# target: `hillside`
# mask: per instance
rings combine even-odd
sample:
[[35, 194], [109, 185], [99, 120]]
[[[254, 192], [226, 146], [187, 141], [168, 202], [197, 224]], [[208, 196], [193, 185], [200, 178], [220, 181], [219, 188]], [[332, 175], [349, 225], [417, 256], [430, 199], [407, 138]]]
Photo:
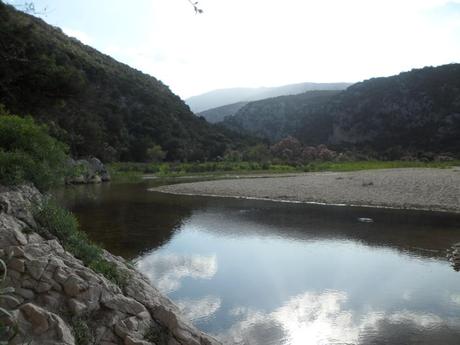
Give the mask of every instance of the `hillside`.
[[460, 154], [460, 64], [449, 64], [441, 66], [417, 69], [394, 76], [385, 78], [376, 78], [355, 84], [337, 97], [336, 103], [331, 106], [330, 110], [334, 119], [332, 131], [329, 141], [334, 144], [345, 145], [369, 145], [375, 149], [380, 151], [392, 146], [400, 146], [407, 149], [434, 151], [449, 151]]
[[227, 134], [193, 114], [181, 99], [172, 93], [168, 87], [153, 77], [131, 68], [64, 34], [60, 29], [49, 25], [39, 19], [16, 10], [0, 1], [0, 101], [10, 112], [21, 115], [30, 115], [49, 125], [52, 134], [69, 145], [74, 156], [96, 155], [104, 160], [145, 160], [148, 148], [158, 144], [166, 151], [168, 160], [192, 160], [212, 158], [222, 154], [233, 141]]
[[235, 115], [241, 108], [245, 106], [249, 102], [243, 101], [244, 102], [239, 102], [226, 105], [215, 108], [209, 109], [202, 112], [197, 113], [198, 116], [204, 117], [207, 121], [211, 123], [215, 123], [222, 122], [226, 117]]
[[342, 90], [351, 85], [348, 83], [313, 83], [307, 82], [305, 83], [293, 84], [276, 87], [246, 88], [234, 88], [214, 90], [200, 95], [188, 98], [186, 102], [194, 113], [201, 113], [206, 110], [240, 102], [245, 102], [258, 100], [285, 95], [293, 95], [303, 93], [307, 91], [318, 90]]
[[307, 137], [303, 138], [310, 144], [319, 144], [324, 143], [324, 137], [327, 137], [331, 124], [330, 117], [322, 115], [320, 109], [326, 105], [333, 97], [338, 95], [340, 91], [311, 91], [297, 95], [283, 96], [250, 102], [240, 109], [234, 116], [226, 118], [223, 123], [224, 126], [237, 130], [244, 130], [262, 138], [266, 138], [273, 142], [278, 141], [290, 135], [295, 135], [299, 128], [304, 128], [311, 131]]
[[460, 64], [450, 64], [442, 66], [417, 69], [394, 76], [367, 80], [353, 85], [341, 92], [319, 93], [309, 92], [301, 95], [273, 98], [249, 103], [238, 111], [234, 116], [225, 120], [224, 125], [230, 128], [248, 131], [275, 141], [287, 135], [293, 135], [306, 144], [326, 143], [342, 150], [351, 147], [372, 149], [380, 152], [397, 147], [414, 152], [418, 150], [460, 154]]

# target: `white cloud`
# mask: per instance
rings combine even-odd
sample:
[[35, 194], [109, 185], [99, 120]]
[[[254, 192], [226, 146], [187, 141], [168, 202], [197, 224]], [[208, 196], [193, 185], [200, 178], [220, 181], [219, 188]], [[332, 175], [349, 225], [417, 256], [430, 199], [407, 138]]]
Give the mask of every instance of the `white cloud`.
[[164, 293], [169, 293], [178, 290], [181, 285], [181, 280], [187, 277], [198, 279], [211, 279], [217, 271], [217, 260], [215, 255], [210, 256], [196, 255], [187, 256], [171, 254], [161, 254], [155, 253], [142, 258], [137, 264], [137, 268], [148, 277], [150, 281]]
[[433, 10], [450, 2], [442, 0], [388, 0], [384, 1], [352, 0], [347, 1], [339, 0], [287, 0], [282, 2], [271, 0], [218, 0], [203, 0], [199, 3], [206, 13], [194, 16], [192, 9], [187, 6], [178, 6], [176, 1], [159, 0], [152, 2], [150, 30], [145, 33], [144, 44], [133, 51], [124, 46], [125, 60], [162, 80], [183, 97], [216, 88], [236, 86], [267, 86], [306, 81], [355, 81], [374, 76], [393, 74], [416, 67], [454, 62], [460, 60], [460, 45], [453, 43], [460, 38], [455, 30], [458, 25], [456, 18], [433, 20], [428, 14]]
[[182, 299], [175, 302], [181, 311], [184, 316], [189, 320], [193, 322], [211, 317], [221, 306], [221, 298], [214, 296], [208, 296], [198, 299]]
[[238, 307], [231, 310], [229, 314], [240, 319], [226, 332], [221, 334], [217, 337], [226, 343], [260, 345], [268, 343], [264, 335], [271, 334], [270, 343], [275, 344], [304, 345], [343, 344], [357, 344], [362, 342], [366, 343], [363, 337], [385, 339], [381, 336], [393, 336], [397, 333], [386, 334], [385, 327], [401, 326], [409, 335], [413, 326], [419, 332], [429, 331], [435, 329], [444, 324], [450, 327], [453, 331], [458, 332], [459, 319], [444, 319], [434, 313], [426, 313], [403, 310], [392, 312], [370, 311], [358, 317], [353, 311], [343, 308], [348, 296], [344, 292], [334, 291], [328, 291], [323, 293], [308, 292], [294, 297], [289, 300], [282, 306], [270, 313]]
[[81, 31], [69, 28], [62, 28], [63, 32], [67, 35], [74, 38], [78, 39], [81, 42], [87, 45], [91, 45], [94, 44], [94, 41], [92, 37], [86, 33]]

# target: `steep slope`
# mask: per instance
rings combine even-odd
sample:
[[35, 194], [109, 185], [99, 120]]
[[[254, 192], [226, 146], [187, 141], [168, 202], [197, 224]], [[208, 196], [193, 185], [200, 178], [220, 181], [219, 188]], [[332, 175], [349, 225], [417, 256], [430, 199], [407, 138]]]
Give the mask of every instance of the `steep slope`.
[[166, 152], [169, 160], [190, 160], [210, 158], [220, 155], [231, 142], [229, 138], [204, 120], [193, 115], [182, 100], [171, 92], [169, 88], [153, 77], [131, 68], [62, 33], [60, 29], [51, 26], [39, 19], [16, 10], [0, 2], [0, 101], [13, 113], [24, 115], [29, 114], [50, 125], [53, 135], [69, 144], [74, 156], [96, 155], [104, 159], [145, 160], [147, 149], [155, 144], [161, 145]]
[[207, 121], [211, 123], [215, 123], [222, 122], [224, 119], [226, 117], [235, 115], [241, 108], [245, 106], [249, 102], [243, 101], [244, 102], [239, 102], [226, 105], [219, 107], [206, 110], [196, 114], [203, 117], [207, 120]]
[[[243, 130], [251, 133], [259, 137], [266, 138], [273, 142], [277, 141], [290, 135], [294, 135], [299, 128], [306, 127], [312, 130], [306, 141], [311, 144], [317, 144], [324, 143], [324, 138], [328, 136], [332, 123], [332, 119], [328, 116], [317, 116], [322, 113], [321, 109], [330, 101], [332, 97], [338, 95], [340, 91], [310, 91], [299, 95], [282, 96], [251, 102], [244, 106], [233, 117], [228, 117], [224, 120], [223, 125], [234, 130]], [[308, 122], [308, 126], [304, 125]]]
[[379, 152], [396, 147], [414, 152], [418, 151], [449, 152], [460, 156], [460, 64], [450, 64], [437, 67], [429, 67], [417, 69], [394, 76], [367, 80], [353, 85], [341, 92], [309, 92], [299, 95], [274, 98], [249, 103], [238, 111], [234, 116], [226, 119], [223, 124], [230, 128], [247, 131], [274, 141], [289, 135], [295, 136], [306, 144], [326, 143], [342, 149], [349, 147], [369, 148]]
[[333, 132], [329, 140], [333, 143], [343, 145], [369, 145], [377, 150], [382, 150], [390, 146], [400, 146], [407, 149], [441, 151], [450, 151], [454, 153], [460, 153], [460, 64], [450, 64], [437, 67], [429, 67], [414, 70], [386, 78], [377, 78], [358, 83], [349, 88], [338, 97], [334, 106], [330, 110], [334, 117]]
[[233, 88], [216, 90], [208, 92], [204, 94], [192, 97], [187, 99], [186, 102], [190, 107], [193, 112], [198, 113], [214, 108], [239, 102], [245, 102], [259, 100], [278, 96], [299, 94], [307, 91], [316, 90], [342, 90], [351, 85], [348, 83], [311, 83], [307, 82], [305, 83], [293, 84], [276, 87], [246, 88]]

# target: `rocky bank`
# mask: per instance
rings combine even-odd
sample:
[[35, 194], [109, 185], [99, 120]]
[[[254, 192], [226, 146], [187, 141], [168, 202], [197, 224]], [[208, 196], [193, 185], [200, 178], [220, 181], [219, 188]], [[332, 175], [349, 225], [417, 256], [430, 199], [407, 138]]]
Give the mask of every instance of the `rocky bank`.
[[164, 344], [171, 345], [219, 345], [216, 340], [204, 334], [189, 324], [180, 316], [178, 308], [149, 283], [147, 279], [119, 257], [114, 256], [105, 251], [104, 255], [106, 259], [116, 264], [119, 270], [130, 276], [125, 285], [121, 288], [89, 268], [63, 248], [57, 239], [43, 237], [38, 233], [43, 233], [35, 221], [32, 211], [33, 207], [44, 198], [33, 186], [10, 187], [0, 187], [0, 256], [7, 266], [7, 274], [4, 286], [13, 287], [15, 291], [9, 294], [15, 297], [19, 303], [8, 299], [0, 299], [1, 306], [11, 312], [12, 317], [2, 316], [0, 321], [17, 333], [7, 344], [54, 345], [83, 345], [90, 344], [113, 345], [117, 344], [132, 345]]

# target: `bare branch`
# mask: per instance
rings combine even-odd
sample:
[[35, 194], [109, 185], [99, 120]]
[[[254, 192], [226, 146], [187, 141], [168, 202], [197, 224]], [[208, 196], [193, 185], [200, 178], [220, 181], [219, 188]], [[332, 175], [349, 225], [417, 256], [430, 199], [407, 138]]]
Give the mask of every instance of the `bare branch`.
[[194, 9], [196, 14], [200, 14], [204, 12], [203, 11], [199, 6], [199, 2], [197, 1], [192, 0], [188, 0], [191, 5], [192, 5]]
[[42, 15], [46, 14], [47, 10], [46, 6], [43, 9], [37, 10], [33, 1], [25, 1], [21, 3], [20, 2], [6, 1], [6, 3], [11, 5], [24, 12], [29, 14], [38, 15]]

